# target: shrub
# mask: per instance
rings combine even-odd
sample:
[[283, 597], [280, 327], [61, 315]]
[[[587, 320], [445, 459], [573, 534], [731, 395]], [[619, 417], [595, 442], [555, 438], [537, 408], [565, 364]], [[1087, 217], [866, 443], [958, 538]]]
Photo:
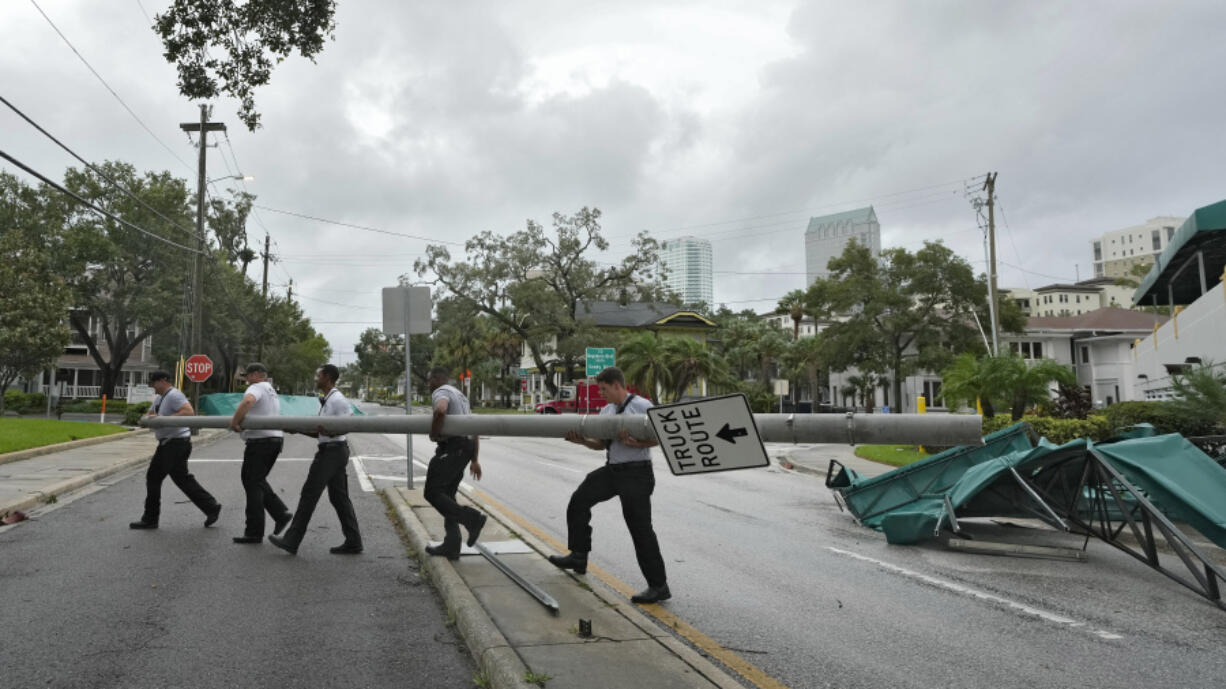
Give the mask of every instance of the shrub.
[[[64, 402], [61, 407], [62, 411], [73, 413], [101, 413], [102, 405], [102, 400], [100, 399], [80, 399]], [[126, 400], [107, 400], [107, 413], [123, 413], [127, 406]]]
[[124, 414], [124, 425], [133, 426], [137, 426], [141, 417], [149, 410], [152, 402], [139, 402], [131, 405], [127, 405]]
[[44, 393], [24, 393], [15, 389], [11, 389], [4, 392], [5, 411], [20, 414], [31, 414], [45, 411], [46, 399]]
[[1160, 434], [1179, 433], [1185, 436], [1211, 435], [1216, 432], [1215, 424], [1203, 418], [1182, 414], [1172, 403], [1155, 401], [1131, 401], [1114, 404], [1105, 410], [1104, 417], [1112, 431], [1116, 432], [1140, 423], [1151, 423]]
[[[1086, 437], [1095, 441], [1100, 441], [1112, 436], [1111, 426], [1103, 416], [1091, 416], [1086, 419], [1063, 419], [1051, 417], [1031, 416], [1023, 416], [1022, 421], [1029, 423], [1039, 435], [1056, 444], [1063, 444], [1077, 438]], [[984, 435], [1009, 427], [1014, 423], [1008, 414], [998, 415], [983, 421], [983, 431]]]

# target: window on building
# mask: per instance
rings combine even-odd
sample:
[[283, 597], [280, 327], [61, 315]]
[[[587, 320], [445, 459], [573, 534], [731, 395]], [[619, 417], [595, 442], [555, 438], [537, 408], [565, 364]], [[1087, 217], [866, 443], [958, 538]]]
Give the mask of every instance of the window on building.
[[1086, 364], [1090, 363], [1089, 347], [1084, 345], [1080, 347], [1081, 357], [1081, 363]]
[[1032, 347], [1033, 357], [1035, 359], [1039, 359], [1043, 358], [1042, 351], [1042, 342], [1034, 342]]
[[1093, 243], [1094, 257], [1094, 261], [1102, 261], [1102, 251], [1101, 242], [1097, 241]]
[[1076, 303], [1080, 303], [1081, 302], [1081, 298], [1080, 295], [1075, 295], [1075, 299]]
[[1161, 234], [1159, 230], [1156, 229], [1151, 232], [1152, 245], [1152, 249], [1156, 251], [1161, 249]]
[[1166, 232], [1166, 237], [1169, 242], [1173, 236], [1175, 229], [1173, 226], [1165, 226], [1164, 228]]
[[923, 392], [927, 405], [931, 407], [936, 406], [944, 406], [939, 401], [941, 386], [941, 381], [928, 380], [923, 382]]

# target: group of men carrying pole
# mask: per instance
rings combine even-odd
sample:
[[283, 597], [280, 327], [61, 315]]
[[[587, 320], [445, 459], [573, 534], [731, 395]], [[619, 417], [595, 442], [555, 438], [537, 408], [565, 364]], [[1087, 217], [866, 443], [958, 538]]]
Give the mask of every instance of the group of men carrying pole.
[[[291, 513], [267, 481], [282, 448], [284, 431], [276, 429], [245, 429], [242, 422], [250, 417], [280, 415], [280, 403], [263, 364], [254, 361], [246, 367], [248, 387], [230, 422], [230, 429], [242, 433], [245, 447], [240, 476], [246, 496], [245, 533], [232, 539], [238, 544], [259, 544], [264, 538], [266, 512], [274, 521], [269, 543], [291, 554], [296, 554], [316, 506], [325, 489], [341, 523], [344, 543], [329, 550], [335, 554], [359, 554], [364, 548], [346, 481], [350, 450], [346, 434], [328, 435], [322, 426], [303, 434], [316, 438], [319, 443], [295, 511]], [[632, 597], [635, 603], [655, 603], [671, 598], [664, 563], [651, 519], [651, 498], [655, 483], [650, 448], [657, 444], [654, 439], [638, 439], [623, 430], [612, 440], [585, 437], [571, 430], [564, 439], [606, 453], [606, 464], [589, 473], [570, 498], [567, 509], [568, 555], [547, 557], [557, 567], [585, 575], [591, 544], [591, 508], [617, 496], [648, 588]], [[447, 417], [472, 413], [467, 396], [449, 383], [450, 371], [442, 367], [431, 370], [428, 378], [433, 410], [429, 436], [438, 446], [428, 466], [423, 496], [444, 517], [444, 540], [426, 548], [428, 555], [459, 559], [461, 548], [460, 525], [466, 529], [468, 546], [475, 545], [488, 517], [473, 507], [459, 504], [455, 498], [466, 468], [476, 481], [482, 477], [479, 436], [447, 435], [443, 432]], [[143, 517], [129, 525], [134, 529], [154, 529], [159, 525], [161, 484], [168, 475], [204, 514], [206, 528], [217, 522], [222, 505], [186, 470], [191, 448], [189, 428], [159, 425], [154, 431], [159, 444], [146, 474], [147, 493]], [[628, 391], [622, 370], [609, 366], [596, 377], [598, 388], [608, 403], [600, 414], [644, 414], [653, 402]], [[147, 416], [192, 416], [195, 412], [183, 393], [173, 387], [166, 372], [157, 370], [149, 378], [157, 394]], [[316, 370], [316, 385], [320, 392], [320, 416], [350, 416], [353, 408], [337, 387], [339, 370], [326, 363]]]

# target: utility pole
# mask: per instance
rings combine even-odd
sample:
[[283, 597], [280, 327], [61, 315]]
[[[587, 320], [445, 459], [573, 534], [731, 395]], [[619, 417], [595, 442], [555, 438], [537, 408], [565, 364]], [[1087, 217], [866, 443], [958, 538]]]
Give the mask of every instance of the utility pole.
[[268, 233], [266, 233], [263, 258], [262, 296], [267, 299], [268, 281], [268, 271], [270, 252], [270, 237]]
[[997, 173], [992, 172], [987, 174], [983, 187], [987, 192], [989, 255], [988, 275], [989, 281], [989, 301], [991, 321], [993, 356], [999, 355], [999, 320], [996, 296], [998, 292], [996, 250], [994, 216], [994, 190]]
[[[210, 131], [226, 131], [225, 125], [221, 123], [209, 122], [209, 107], [205, 104], [200, 104], [200, 123], [181, 123], [180, 128], [186, 132], [199, 131], [198, 177], [196, 233], [197, 237], [197, 253], [194, 258], [192, 296], [193, 318], [191, 347], [193, 355], [203, 353], [202, 331], [203, 279], [204, 264], [203, 260], [206, 249], [204, 226], [204, 203], [205, 199], [207, 134]], [[192, 400], [193, 407], [198, 409], [200, 384], [193, 384]]]
[[[270, 254], [270, 235], [266, 232], [265, 242], [263, 256], [263, 267], [262, 290], [263, 303], [267, 304], [268, 278], [268, 270]], [[263, 331], [265, 319], [261, 319], [259, 337], [256, 357], [258, 361], [263, 361], [263, 347], [264, 333]]]

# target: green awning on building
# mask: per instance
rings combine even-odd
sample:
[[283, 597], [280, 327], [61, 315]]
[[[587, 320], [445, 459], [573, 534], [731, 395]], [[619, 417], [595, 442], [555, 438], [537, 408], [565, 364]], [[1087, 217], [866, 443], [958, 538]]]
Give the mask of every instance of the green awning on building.
[[1190, 304], [1219, 282], [1226, 265], [1226, 200], [1196, 209], [1173, 235], [1149, 272], [1141, 282], [1132, 299], [1134, 305]]

